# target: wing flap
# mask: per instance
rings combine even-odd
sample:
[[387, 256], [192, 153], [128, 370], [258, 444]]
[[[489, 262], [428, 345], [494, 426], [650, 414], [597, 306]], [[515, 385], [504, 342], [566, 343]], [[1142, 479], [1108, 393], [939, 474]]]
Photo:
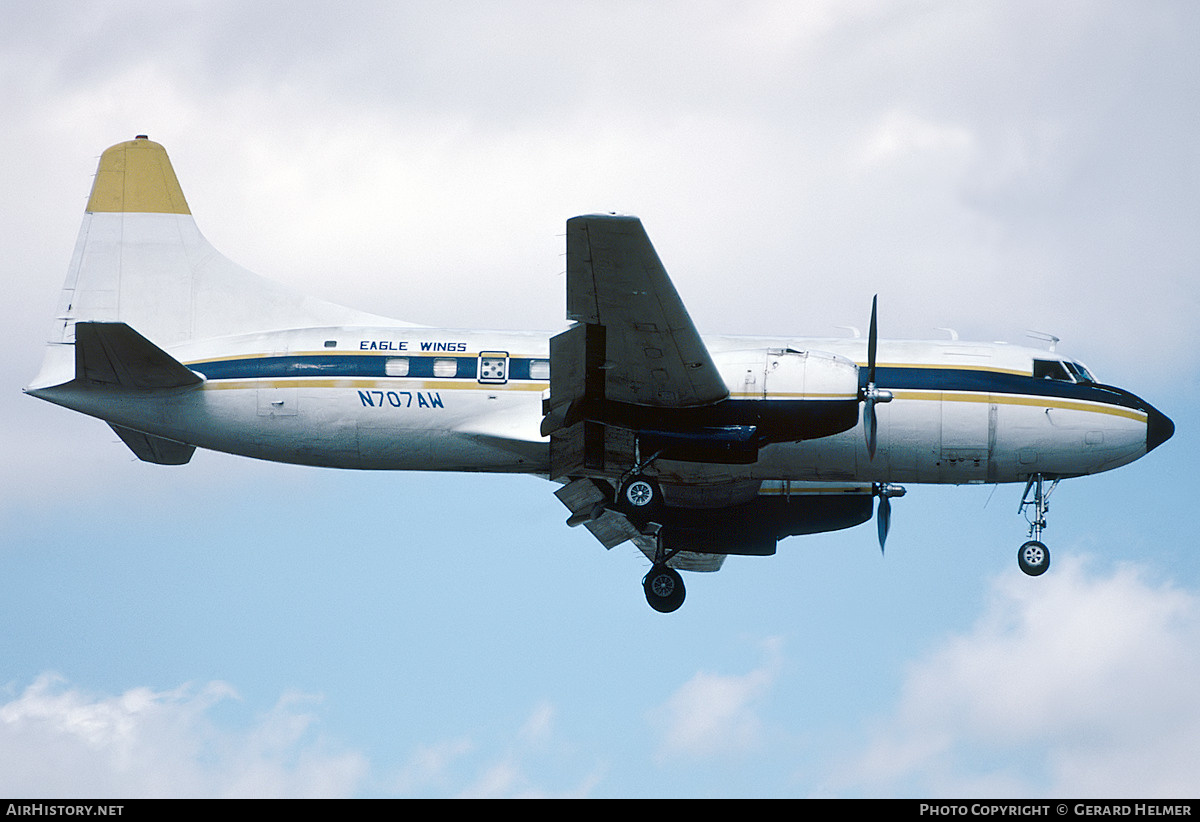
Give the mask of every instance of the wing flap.
[[[725, 555], [694, 552], [685, 550], [675, 554], [667, 564], [678, 570], [694, 572], [715, 572], [720, 570], [725, 560]], [[632, 541], [653, 564], [656, 550], [654, 537], [640, 535]]]

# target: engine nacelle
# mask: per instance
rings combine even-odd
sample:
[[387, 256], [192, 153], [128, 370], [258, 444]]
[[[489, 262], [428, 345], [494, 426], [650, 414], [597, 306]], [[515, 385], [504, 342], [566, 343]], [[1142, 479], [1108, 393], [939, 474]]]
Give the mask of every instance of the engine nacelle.
[[662, 521], [661, 536], [665, 549], [717, 554], [774, 555], [777, 541], [789, 536], [818, 533], [853, 527], [869, 520], [873, 514], [874, 496], [867, 492], [838, 495], [795, 495], [791, 497], [759, 497], [740, 505], [715, 509], [677, 508], [667, 507], [656, 516]]
[[816, 401], [857, 402], [859, 389], [859, 369], [854, 362], [842, 356], [825, 351], [767, 350], [765, 360], [764, 377], [765, 399], [799, 399]]
[[803, 351], [790, 348], [772, 348], [747, 351], [724, 352], [714, 358], [730, 390], [731, 400], [740, 405], [743, 416], [752, 410], [758, 421], [760, 443], [796, 441], [830, 436], [853, 428], [858, 423], [860, 376], [857, 364], [843, 356], [821, 351]]
[[718, 352], [713, 359], [729, 391], [729, 397], [714, 404], [690, 407], [656, 407], [609, 400], [600, 394], [547, 406], [541, 432], [557, 435], [559, 446], [552, 446], [552, 460], [562, 453], [563, 465], [581, 463], [594, 469], [604, 466], [606, 454], [621, 450], [619, 430], [633, 433], [643, 458], [652, 455], [665, 460], [722, 464], [752, 464], [759, 458], [759, 450], [766, 445], [829, 437], [857, 426], [859, 418], [859, 374], [857, 364], [844, 357], [821, 351], [800, 351], [787, 347]]

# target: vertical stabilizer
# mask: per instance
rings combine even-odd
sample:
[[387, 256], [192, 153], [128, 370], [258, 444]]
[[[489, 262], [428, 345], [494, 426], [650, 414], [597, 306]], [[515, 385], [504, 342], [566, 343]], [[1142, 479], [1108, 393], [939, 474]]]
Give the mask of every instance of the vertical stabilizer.
[[87, 207], [88, 213], [138, 213], [191, 214], [172, 166], [163, 147], [143, 137], [131, 141], [123, 142], [108, 149], [102, 155]]
[[60, 301], [43, 368], [31, 388], [57, 385], [74, 378], [75, 325], [79, 322], [125, 323], [164, 351], [185, 342], [237, 334], [301, 327], [341, 325], [408, 325], [403, 323], [311, 298], [247, 271], [218, 253], [199, 232], [166, 152], [162, 145], [140, 137], [111, 147], [102, 154]]

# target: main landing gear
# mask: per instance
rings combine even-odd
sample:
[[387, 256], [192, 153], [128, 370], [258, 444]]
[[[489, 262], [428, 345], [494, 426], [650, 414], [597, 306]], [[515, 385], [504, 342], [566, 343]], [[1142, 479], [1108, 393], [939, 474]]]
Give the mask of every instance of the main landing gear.
[[678, 609], [683, 603], [686, 593], [682, 578], [678, 571], [668, 565], [669, 560], [678, 553], [680, 549], [670, 550], [665, 549], [661, 526], [652, 523], [656, 544], [656, 548], [652, 567], [643, 580], [643, 587], [648, 604], [655, 610], [662, 613], [669, 613]]
[[678, 609], [683, 603], [686, 593], [681, 575], [675, 570], [663, 563], [656, 562], [643, 580], [643, 587], [648, 604], [655, 610], [664, 613], [669, 613]]
[[634, 473], [622, 482], [615, 497], [614, 507], [628, 519], [642, 534], [653, 534], [656, 542], [656, 548], [652, 567], [643, 580], [643, 587], [648, 604], [655, 610], [664, 613], [673, 612], [681, 606], [685, 597], [685, 588], [681, 575], [667, 564], [679, 550], [669, 551], [664, 548], [662, 526], [654, 520], [662, 506], [661, 490], [656, 480], [640, 473]]
[[634, 439], [634, 466], [621, 480], [613, 499], [612, 507], [627, 518], [643, 535], [653, 535], [657, 544], [652, 567], [643, 580], [643, 588], [648, 604], [658, 612], [669, 613], [678, 609], [683, 603], [686, 593], [681, 574], [667, 564], [679, 550], [669, 551], [664, 548], [662, 526], [656, 520], [663, 507], [663, 501], [660, 485], [654, 477], [645, 473], [648, 466], [658, 457], [658, 452], [645, 461], [641, 459], [639, 441]]
[[661, 492], [657, 481], [653, 478], [636, 472], [621, 483], [615, 498], [614, 507], [632, 522], [639, 527], [649, 522], [661, 507]]
[[[1052, 480], [1048, 488], [1044, 487], [1045, 477], [1040, 473], [1029, 476], [1019, 509], [1026, 517], [1029, 522], [1029, 540], [1022, 545], [1018, 552], [1018, 565], [1025, 574], [1032, 576], [1040, 576], [1048, 570], [1050, 563], [1050, 552], [1041, 539], [1042, 531], [1047, 527], [1046, 518], [1049, 497], [1060, 481], [1056, 478]], [[1027, 509], [1032, 507], [1032, 515]]]
[[657, 480], [644, 472], [662, 452], [657, 452], [648, 459], [642, 461], [639, 440], [634, 438], [634, 465], [627, 474], [622, 477], [614, 501], [614, 507], [619, 513], [624, 514], [640, 531], [658, 513], [662, 505], [661, 491]]
[[640, 443], [635, 437], [634, 446], [634, 466], [621, 480], [613, 500], [613, 508], [625, 516], [634, 527], [644, 535], [654, 535], [656, 547], [652, 567], [643, 580], [643, 588], [648, 604], [658, 612], [669, 613], [678, 609], [683, 603], [686, 593], [681, 574], [667, 564], [679, 550], [665, 550], [662, 527], [657, 519], [663, 507], [661, 487], [656, 479], [644, 472], [662, 452], [657, 452], [644, 461], [641, 456]]

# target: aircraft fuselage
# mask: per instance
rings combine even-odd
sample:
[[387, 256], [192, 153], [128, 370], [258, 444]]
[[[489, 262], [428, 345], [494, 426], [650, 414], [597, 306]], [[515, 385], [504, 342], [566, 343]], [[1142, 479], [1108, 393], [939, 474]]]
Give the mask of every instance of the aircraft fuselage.
[[[549, 473], [548, 441], [538, 431], [549, 381], [549, 334], [397, 328], [334, 328], [292, 330], [185, 344], [168, 352], [205, 379], [195, 386], [162, 390], [92, 389], [78, 382], [33, 391], [40, 397], [124, 427], [204, 448], [274, 461], [341, 468]], [[980, 483], [1019, 482], [1036, 473], [1061, 477], [1098, 473], [1134, 461], [1168, 436], [1169, 421], [1145, 402], [1127, 392], [1071, 378], [1034, 378], [1034, 362], [1066, 363], [1050, 352], [1001, 344], [883, 340], [879, 345], [879, 384], [893, 392], [895, 400], [879, 407], [879, 446], [873, 460], [866, 452], [861, 422], [835, 435], [765, 443], [754, 463], [703, 464], [659, 459], [659, 477], [685, 482], [732, 480], [846, 482]], [[730, 393], [729, 403], [786, 419], [788, 409], [822, 401], [785, 382], [779, 366], [788, 358], [814, 351], [859, 365], [865, 360], [865, 340], [705, 338]]]

